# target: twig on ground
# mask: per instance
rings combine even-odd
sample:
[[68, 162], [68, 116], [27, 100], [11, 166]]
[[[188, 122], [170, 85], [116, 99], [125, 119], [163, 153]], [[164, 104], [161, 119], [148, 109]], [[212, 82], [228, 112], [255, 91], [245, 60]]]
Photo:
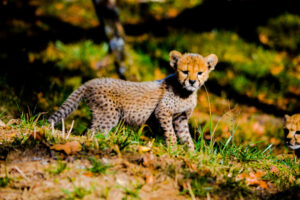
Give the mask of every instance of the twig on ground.
[[192, 200], [196, 200], [195, 196], [192, 190], [191, 186], [189, 182], [187, 182], [188, 190]]
[[208, 191], [207, 196], [207, 200], [211, 200], [211, 197]]
[[29, 178], [27, 177], [26, 176], [17, 166], [14, 166], [14, 167], [22, 177], [28, 181], [29, 181]]
[[73, 128], [74, 124], [74, 120], [73, 120], [70, 128], [67, 134], [66, 139], [68, 139]]
[[65, 138], [65, 128], [64, 119], [63, 118], [61, 119], [62, 123], [62, 137]]
[[95, 131], [92, 131], [91, 135], [91, 139], [93, 139], [95, 135]]
[[37, 117], [33, 123], [33, 125], [36, 125], [37, 122], [41, 116], [41, 115], [46, 114], [48, 113], [46, 112], [43, 112], [39, 113]]

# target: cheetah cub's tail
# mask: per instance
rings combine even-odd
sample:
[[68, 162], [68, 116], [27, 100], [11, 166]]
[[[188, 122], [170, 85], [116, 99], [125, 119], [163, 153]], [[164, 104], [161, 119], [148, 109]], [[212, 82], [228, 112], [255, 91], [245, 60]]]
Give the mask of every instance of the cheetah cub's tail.
[[61, 120], [65, 118], [75, 110], [78, 106], [84, 96], [86, 88], [85, 85], [83, 85], [74, 91], [65, 101], [61, 106], [53, 115], [49, 117], [48, 122], [48, 123], [52, 124], [50, 123], [54, 122], [54, 125], [58, 124]]

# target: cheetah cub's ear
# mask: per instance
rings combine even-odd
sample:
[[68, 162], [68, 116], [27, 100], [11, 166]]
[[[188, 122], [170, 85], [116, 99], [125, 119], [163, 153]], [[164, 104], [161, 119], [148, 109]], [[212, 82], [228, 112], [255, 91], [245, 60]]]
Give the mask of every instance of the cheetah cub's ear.
[[174, 69], [176, 70], [177, 66], [178, 59], [179, 60], [182, 56], [183, 55], [179, 52], [175, 50], [174, 50], [169, 53], [170, 61], [170, 66]]
[[212, 54], [208, 55], [206, 58], [205, 56], [205, 61], [207, 62], [209, 70], [210, 71], [214, 70], [215, 67], [218, 61], [218, 58], [215, 54]]
[[285, 114], [284, 117], [284, 122], [289, 121], [291, 117], [289, 115]]

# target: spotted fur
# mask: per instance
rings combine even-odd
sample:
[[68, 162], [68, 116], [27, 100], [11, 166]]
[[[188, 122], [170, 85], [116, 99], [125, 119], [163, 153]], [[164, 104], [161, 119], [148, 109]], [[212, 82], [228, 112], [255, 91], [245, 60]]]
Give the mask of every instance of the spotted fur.
[[197, 102], [197, 91], [205, 82], [208, 78], [210, 73], [214, 68], [217, 62], [217, 57], [213, 54], [203, 58], [200, 54], [187, 53], [183, 55], [177, 51], [170, 51], [170, 64], [177, 73], [169, 76], [162, 80], [147, 82], [133, 82], [108, 78], [102, 78], [89, 81], [74, 91], [58, 110], [48, 120], [49, 123], [53, 122], [56, 124], [63, 118], [67, 117], [78, 105], [81, 99], [85, 99], [92, 113], [92, 124], [90, 128], [92, 132], [100, 131], [106, 134], [122, 119], [129, 124], [138, 126], [144, 124], [152, 114], [157, 118], [164, 132], [166, 145], [173, 145], [177, 143], [177, 136], [181, 143], [185, 143], [191, 151], [194, 149], [194, 144], [189, 132], [188, 121]]
[[285, 115], [284, 131], [285, 133], [286, 142], [289, 147], [293, 149], [300, 149], [300, 114], [295, 114], [291, 116], [287, 115]]

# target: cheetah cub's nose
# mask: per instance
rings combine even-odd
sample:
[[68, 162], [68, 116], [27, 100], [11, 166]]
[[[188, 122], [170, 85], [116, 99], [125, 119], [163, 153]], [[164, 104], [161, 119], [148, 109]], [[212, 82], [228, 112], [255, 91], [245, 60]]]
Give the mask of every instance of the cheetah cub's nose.
[[196, 81], [194, 80], [189, 80], [189, 82], [192, 86]]

